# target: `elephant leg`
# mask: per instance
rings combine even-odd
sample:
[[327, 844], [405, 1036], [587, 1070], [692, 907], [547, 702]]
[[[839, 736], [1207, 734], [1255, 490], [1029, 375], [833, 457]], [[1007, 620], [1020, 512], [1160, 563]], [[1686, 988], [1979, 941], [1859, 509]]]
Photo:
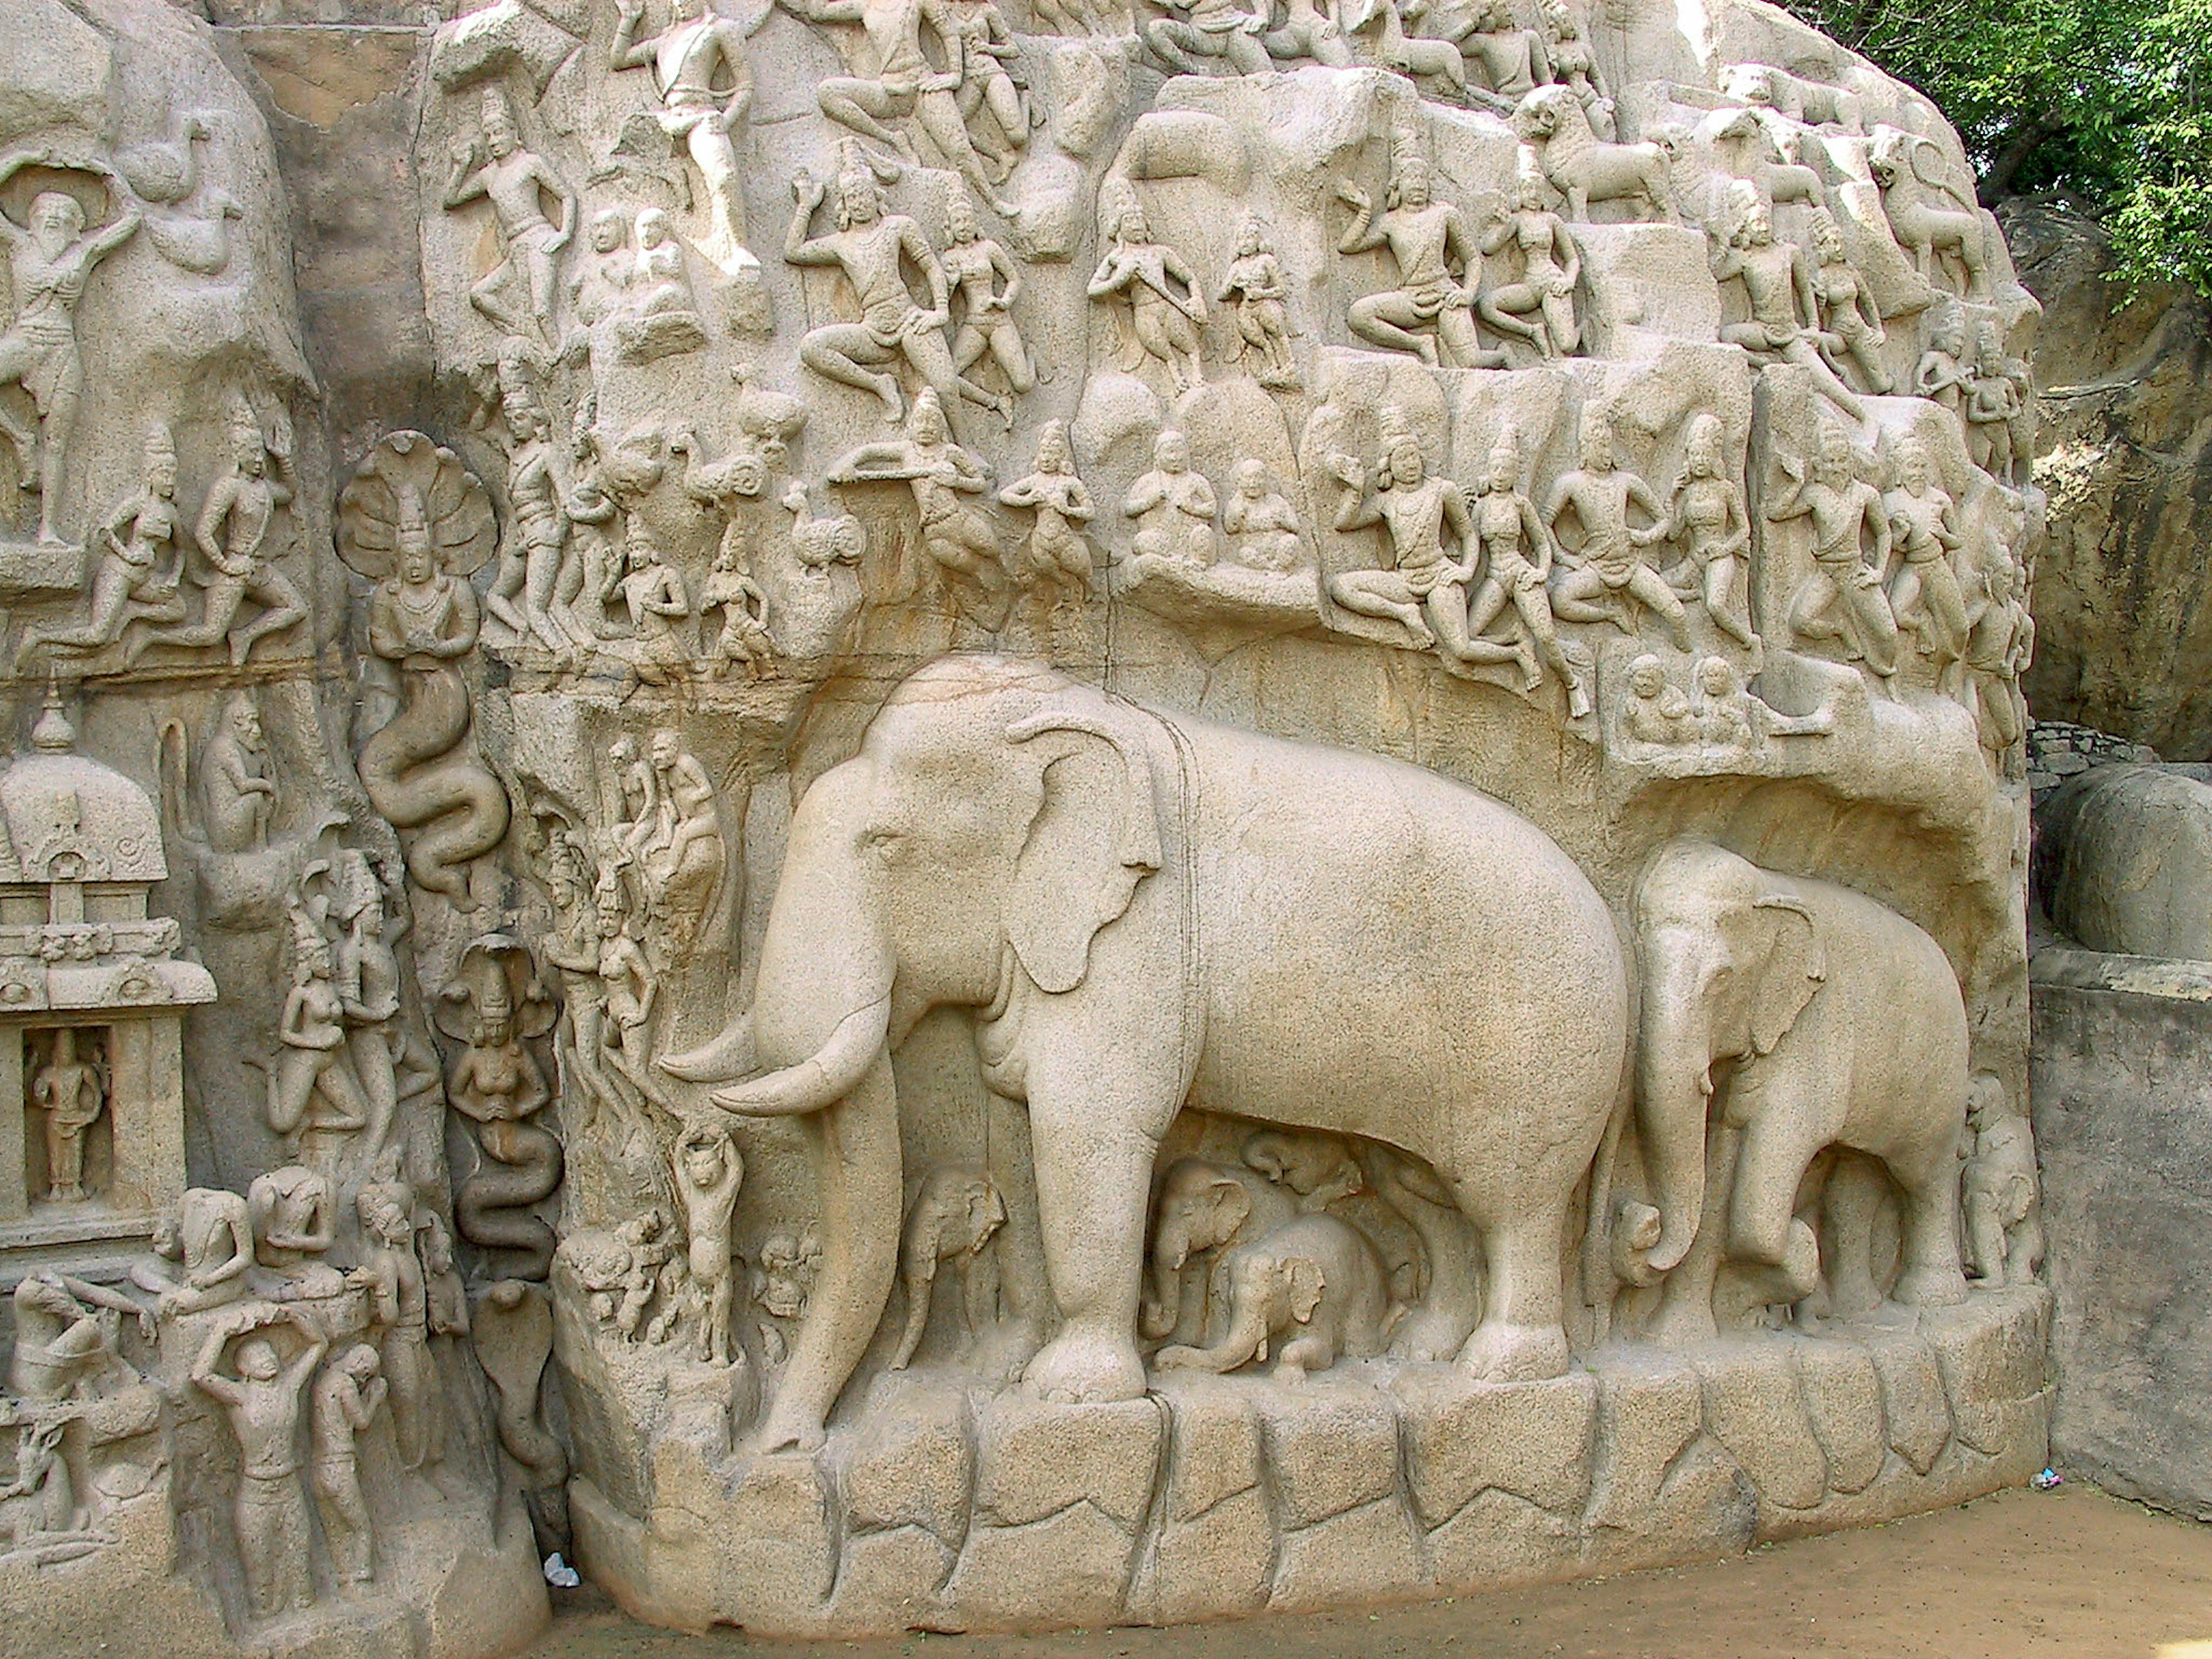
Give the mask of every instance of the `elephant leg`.
[[1006, 1218], [991, 1250], [998, 1261], [999, 1291], [1006, 1314], [1016, 1329], [1017, 1342], [1011, 1361], [1018, 1371], [1044, 1342], [1055, 1320], [1039, 1230], [1030, 1117], [1021, 1103], [994, 1092], [988, 1097], [985, 1119], [990, 1151], [989, 1170], [1003, 1197]]
[[1822, 1259], [1828, 1283], [1832, 1316], [1850, 1320], [1872, 1311], [1882, 1300], [1874, 1267], [1875, 1222], [1885, 1183], [1877, 1168], [1863, 1156], [1839, 1154], [1823, 1196], [1824, 1243]]
[[898, 1215], [903, 1200], [896, 1091], [890, 1060], [879, 1051], [849, 1096], [817, 1118], [803, 1120], [820, 1154], [823, 1256], [810, 1309], [763, 1427], [760, 1450], [812, 1449], [823, 1443], [827, 1416], [867, 1347], [881, 1320], [896, 1272], [900, 1230], [884, 1218]]
[[1904, 1166], [1892, 1161], [1888, 1167], [1905, 1193], [1903, 1256], [1904, 1268], [1893, 1293], [1899, 1303], [1923, 1306], [1954, 1305], [1966, 1300], [1966, 1288], [1960, 1251], [1959, 1185], [1954, 1152], [1948, 1144], [1924, 1147], [1915, 1163]]
[[1488, 1274], [1481, 1321], [1460, 1352], [1462, 1366], [1480, 1380], [1499, 1382], [1540, 1380], [1564, 1374], [1570, 1360], [1564, 1322], [1561, 1249], [1564, 1218], [1558, 1203], [1547, 1200], [1534, 1201], [1528, 1213], [1486, 1224], [1462, 1192], [1460, 1201], [1480, 1234]]
[[897, 1352], [888, 1369], [902, 1371], [911, 1361], [924, 1333], [930, 1308], [937, 1263], [933, 1255], [909, 1262], [903, 1277], [907, 1304], [906, 1318]]
[[1829, 1139], [1827, 1128], [1809, 1109], [1800, 1109], [1795, 1091], [1780, 1091], [1757, 1100], [1738, 1100], [1731, 1106], [1749, 1119], [1740, 1148], [1729, 1206], [1728, 1254], [1735, 1259], [1781, 1270], [1773, 1300], [1796, 1302], [1811, 1292], [1818, 1282], [1820, 1257], [1814, 1230], [1796, 1215], [1797, 1196], [1808, 1166]]
[[1109, 1066], [1065, 1049], [1051, 1057], [1047, 1077], [1032, 1065], [1030, 1098], [1039, 1215], [1046, 1270], [1064, 1322], [1059, 1334], [1033, 1358], [1024, 1372], [1030, 1391], [1042, 1399], [1075, 1403], [1104, 1402], [1140, 1397], [1146, 1376], [1134, 1340], [1142, 1277], [1146, 1213], [1158, 1140], [1144, 1129], [1168, 1115], [1156, 1103], [1175, 1093], [1145, 1079], [1141, 1065], [1116, 1078]]

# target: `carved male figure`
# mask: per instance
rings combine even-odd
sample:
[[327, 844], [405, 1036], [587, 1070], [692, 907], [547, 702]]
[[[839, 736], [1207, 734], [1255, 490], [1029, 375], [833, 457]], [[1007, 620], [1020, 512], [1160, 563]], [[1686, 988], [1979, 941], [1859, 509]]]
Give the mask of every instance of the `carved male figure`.
[[1025, 586], [1041, 585], [1063, 589], [1078, 599], [1090, 592], [1094, 581], [1093, 552], [1080, 527], [1095, 518], [1096, 509], [1087, 488], [1075, 472], [1065, 422], [1047, 421], [1039, 436], [1034, 471], [999, 491], [998, 500], [1004, 507], [1035, 509], [1035, 526], [1024, 545], [1025, 556], [1015, 569], [1016, 580]]
[[252, 1230], [246, 1200], [227, 1189], [189, 1188], [178, 1204], [156, 1218], [150, 1243], [153, 1259], [133, 1264], [131, 1282], [157, 1297], [157, 1313], [163, 1317], [204, 1311], [234, 1302], [242, 1294], [255, 1261]]
[[133, 1317], [149, 1341], [155, 1332], [153, 1316], [131, 1299], [116, 1291], [49, 1269], [27, 1273], [12, 1294], [15, 1341], [8, 1372], [8, 1392], [23, 1400], [53, 1402], [92, 1394], [111, 1372], [135, 1375], [122, 1358], [117, 1346], [120, 1318]]
[[[547, 163], [523, 147], [507, 94], [495, 87], [485, 90], [480, 108], [485, 158], [472, 138], [461, 140], [453, 151], [454, 164], [441, 204], [452, 211], [480, 199], [490, 202], [502, 247], [501, 263], [470, 289], [471, 303], [505, 333], [518, 336], [532, 327], [546, 345], [553, 343], [556, 261], [573, 237], [579, 208], [575, 194]], [[526, 311], [516, 312], [501, 296], [511, 277], [520, 277], [526, 290]], [[547, 196], [558, 206], [557, 222], [548, 219], [543, 206]]]
[[1267, 21], [1264, 15], [1255, 15], [1234, 0], [1167, 0], [1168, 16], [1146, 20], [1142, 28], [1146, 44], [1171, 73], [1205, 75], [1223, 65], [1239, 75], [1258, 74], [1272, 67], [1267, 52], [1261, 40]]
[[1290, 352], [1285, 281], [1279, 261], [1258, 219], [1248, 218], [1241, 232], [1237, 257], [1230, 263], [1215, 297], [1219, 302], [1232, 302], [1243, 349], [1259, 357], [1259, 377], [1262, 385], [1285, 388], [1297, 385], [1297, 373]]
[[1752, 317], [1747, 322], [1723, 324], [1719, 334], [1723, 342], [1741, 345], [1755, 356], [1778, 357], [1806, 370], [1820, 391], [1854, 421], [1863, 418], [1864, 406], [1841, 380], [1819, 349], [1819, 292], [1804, 252], [1794, 244], [1776, 241], [1769, 205], [1754, 198], [1726, 248], [1717, 252], [1711, 264], [1716, 280], [1742, 279]]
[[350, 1583], [367, 1583], [374, 1579], [374, 1538], [369, 1511], [360, 1485], [356, 1436], [367, 1428], [383, 1401], [387, 1389], [376, 1350], [368, 1344], [356, 1344], [331, 1363], [314, 1382], [311, 1423], [313, 1486], [326, 1545], [339, 1571]]
[[1686, 440], [1685, 461], [1669, 501], [1665, 531], [1667, 538], [1682, 546], [1700, 573], [1699, 595], [1709, 618], [1724, 633], [1756, 653], [1761, 642], [1750, 628], [1747, 597], [1741, 605], [1736, 597], [1740, 580], [1748, 570], [1749, 526], [1742, 490], [1724, 470], [1723, 424], [1718, 416], [1705, 411], [1692, 417]]
[[[1613, 426], [1609, 412], [1601, 407], [1584, 413], [1582, 428], [1581, 466], [1560, 477], [1547, 497], [1545, 516], [1555, 535], [1566, 513], [1573, 512], [1583, 534], [1579, 552], [1553, 592], [1553, 612], [1563, 620], [1583, 623], [1611, 622], [1625, 632], [1636, 632], [1629, 602], [1638, 602], [1659, 617], [1679, 647], [1687, 649], [1686, 623], [1681, 603], [1640, 551], [1665, 538], [1667, 516], [1644, 482], [1615, 465]], [[1632, 507], [1653, 521], [1644, 527], [1631, 526], [1628, 516]]]
[[[211, 1329], [191, 1369], [191, 1382], [223, 1407], [243, 1462], [233, 1510], [238, 1549], [254, 1612], [266, 1617], [287, 1606], [303, 1609], [313, 1603], [307, 1499], [300, 1482], [297, 1438], [304, 1386], [327, 1350], [328, 1341], [304, 1313], [258, 1303], [240, 1310]], [[288, 1364], [271, 1340], [260, 1333], [283, 1322], [295, 1327], [305, 1345]], [[224, 1348], [238, 1338], [235, 1376], [221, 1369]]]
[[1548, 586], [1556, 553], [1550, 530], [1519, 484], [1520, 456], [1510, 428], [1492, 447], [1480, 492], [1464, 492], [1481, 556], [1480, 581], [1471, 597], [1467, 623], [1470, 636], [1483, 635], [1510, 604], [1528, 638], [1517, 648], [1523, 672], [1523, 692], [1530, 692], [1541, 684], [1542, 665], [1548, 662], [1559, 674], [1567, 690], [1571, 718], [1583, 718], [1592, 708], [1586, 679], [1559, 635]]
[[1170, 427], [1159, 433], [1153, 444], [1153, 467], [1135, 480], [1123, 502], [1123, 515], [1139, 522], [1133, 544], [1136, 557], [1164, 560], [1200, 568], [1212, 564], [1218, 544], [1214, 525], [1218, 501], [1211, 483], [1191, 467], [1188, 440], [1182, 433]]
[[223, 704], [222, 714], [201, 754], [199, 787], [202, 823], [209, 845], [216, 852], [234, 854], [259, 850], [267, 845], [269, 822], [276, 801], [277, 789], [271, 778], [269, 753], [258, 709], [250, 693], [243, 690], [234, 691]]
[[[962, 385], [944, 334], [949, 318], [949, 290], [945, 271], [918, 223], [905, 215], [884, 215], [876, 179], [863, 165], [841, 171], [836, 187], [836, 231], [810, 240], [809, 223], [830, 192], [802, 170], [792, 179], [796, 204], [785, 243], [786, 261], [802, 267], [833, 267], [842, 271], [860, 307], [859, 321], [826, 324], [808, 331], [800, 342], [800, 359], [818, 374], [878, 396], [893, 422], [903, 417], [905, 407], [896, 377], [886, 367], [903, 360], [936, 395], [945, 419], [957, 437]], [[915, 304], [902, 270], [909, 263], [921, 273], [931, 297], [927, 310]]]
[[1354, 210], [1352, 219], [1337, 245], [1346, 256], [1387, 246], [1399, 270], [1398, 287], [1357, 300], [1349, 307], [1346, 322], [1353, 333], [1386, 349], [1412, 352], [1433, 367], [1443, 357], [1458, 368], [1504, 368], [1504, 353], [1480, 349], [1473, 317], [1482, 257], [1479, 244], [1456, 205], [1432, 199], [1432, 167], [1425, 157], [1411, 154], [1396, 160], [1382, 215], [1375, 216], [1367, 193], [1348, 182], [1340, 182], [1335, 194]]
[[1003, 620], [1011, 593], [996, 532], [988, 518], [966, 506], [961, 496], [984, 494], [990, 485], [988, 468], [949, 432], [945, 409], [935, 390], [927, 389], [916, 398], [901, 437], [860, 445], [831, 468], [831, 483], [851, 483], [868, 479], [906, 481], [910, 488], [919, 520], [922, 550], [948, 575], [964, 577], [979, 590], [983, 601], [978, 619], [994, 629]]
[[413, 1243], [413, 1225], [407, 1210], [390, 1192], [367, 1186], [357, 1195], [356, 1206], [364, 1235], [363, 1261], [353, 1276], [370, 1294], [373, 1323], [380, 1331], [382, 1370], [386, 1380], [401, 1462], [410, 1470], [441, 1462], [443, 1453], [443, 1419], [439, 1382], [428, 1343], [427, 1291], [423, 1271]]
[[[94, 267], [138, 229], [142, 215], [131, 210], [95, 233], [86, 233], [84, 210], [73, 194], [46, 190], [31, 198], [27, 230], [0, 212], [0, 243], [9, 254], [12, 274], [13, 319], [0, 335], [0, 386], [19, 386], [32, 398], [36, 424], [29, 426], [0, 410], [0, 433], [16, 450], [22, 489], [40, 491], [40, 540], [51, 544], [62, 542], [57, 522], [67, 453], [84, 390], [84, 371], [76, 331], [76, 313]], [[11, 176], [32, 158], [20, 155], [0, 165], [0, 177]]]
[[1231, 555], [1237, 562], [1249, 568], [1272, 572], [1288, 572], [1305, 559], [1301, 528], [1296, 509], [1286, 496], [1272, 487], [1266, 464], [1252, 458], [1238, 461], [1232, 472], [1232, 489], [1223, 507], [1223, 526], [1231, 541]]
[[1200, 331], [1206, 319], [1206, 301], [1191, 266], [1173, 248], [1154, 240], [1143, 209], [1132, 196], [1112, 216], [1108, 228], [1112, 245], [1087, 284], [1088, 297], [1098, 301], [1119, 294], [1130, 304], [1132, 327], [1141, 349], [1167, 368], [1178, 393], [1204, 384]]
[[[1863, 660], [1877, 675], [1890, 676], [1896, 668], [1897, 623], [1880, 574], [1887, 568], [1893, 543], [1887, 508], [1879, 492], [1856, 475], [1850, 441], [1842, 431], [1831, 426], [1822, 428], [1816, 460], [1808, 477], [1803, 464], [1784, 455], [1778, 464], [1793, 487], [1765, 507], [1765, 516], [1774, 523], [1807, 517], [1813, 526], [1813, 563], [1792, 601], [1790, 617], [1793, 633], [1804, 641], [1838, 641], [1850, 658]], [[1872, 562], [1865, 555], [1863, 532], [1872, 540]]]
[[86, 1138], [107, 1103], [104, 1069], [98, 1061], [98, 1036], [94, 1034], [94, 1054], [80, 1059], [76, 1029], [64, 1025], [53, 1031], [52, 1049], [32, 1079], [31, 1101], [46, 1113], [45, 1133], [49, 1185], [46, 1195], [48, 1202], [76, 1202], [84, 1200], [83, 1170]]
[[[148, 642], [200, 647], [227, 641], [233, 666], [244, 665], [257, 641], [303, 621], [308, 614], [303, 596], [276, 566], [268, 544], [274, 514], [295, 499], [289, 432], [281, 421], [272, 439], [249, 410], [240, 410], [231, 421], [232, 465], [210, 490], [195, 528], [195, 542], [210, 569], [200, 577], [204, 599], [199, 623], [158, 629]], [[238, 623], [239, 610], [248, 599], [262, 607], [262, 614], [249, 623]]]
[[664, 131], [684, 141], [705, 185], [709, 210], [708, 256], [730, 273], [755, 262], [745, 247], [746, 230], [738, 163], [732, 137], [750, 107], [753, 88], [744, 47], [746, 30], [714, 13], [708, 0], [672, 0], [672, 26], [659, 36], [638, 39], [644, 15], [643, 0], [620, 0], [611, 60], [614, 70], [648, 68], [663, 106], [658, 119]]

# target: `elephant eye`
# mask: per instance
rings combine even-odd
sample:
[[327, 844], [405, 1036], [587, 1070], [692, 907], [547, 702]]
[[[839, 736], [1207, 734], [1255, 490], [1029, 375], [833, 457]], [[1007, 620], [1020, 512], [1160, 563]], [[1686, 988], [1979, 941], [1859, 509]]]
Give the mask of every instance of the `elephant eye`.
[[878, 824], [868, 829], [862, 835], [861, 844], [865, 849], [885, 854], [892, 853], [904, 840], [904, 833], [897, 829]]

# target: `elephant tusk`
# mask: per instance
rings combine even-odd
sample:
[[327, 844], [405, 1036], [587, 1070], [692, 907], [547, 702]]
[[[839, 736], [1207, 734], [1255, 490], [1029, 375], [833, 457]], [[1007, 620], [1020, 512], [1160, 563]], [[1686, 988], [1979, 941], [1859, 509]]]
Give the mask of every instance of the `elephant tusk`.
[[850, 1092], [882, 1049], [887, 1030], [890, 999], [884, 997], [846, 1016], [817, 1054], [797, 1064], [710, 1094], [710, 1100], [726, 1110], [748, 1116], [799, 1115], [823, 1110]]

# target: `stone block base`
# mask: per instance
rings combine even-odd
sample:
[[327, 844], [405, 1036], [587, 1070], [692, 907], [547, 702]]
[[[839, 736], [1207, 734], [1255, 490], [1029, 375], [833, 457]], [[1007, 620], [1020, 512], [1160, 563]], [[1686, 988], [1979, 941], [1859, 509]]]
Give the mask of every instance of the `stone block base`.
[[1175, 1621], [1487, 1589], [1723, 1557], [1762, 1542], [1895, 1519], [2024, 1482], [2047, 1456], [2049, 1292], [2035, 1288], [1977, 1291], [1962, 1307], [1883, 1315], [1814, 1337], [1762, 1332], [1684, 1351], [1616, 1344], [1592, 1352], [1565, 1377], [1528, 1384], [1476, 1384], [1449, 1367], [1388, 1361], [1346, 1364], [1292, 1388], [1260, 1378], [1172, 1377], [1146, 1399], [1102, 1407], [1046, 1406], [957, 1373], [916, 1371], [877, 1390], [818, 1453], [712, 1460], [687, 1437], [658, 1442], [645, 1515], [628, 1515], [580, 1477], [572, 1492], [583, 1570], [639, 1618], [691, 1629], [721, 1621], [769, 1636], [856, 1638], [911, 1628], [958, 1632]]

